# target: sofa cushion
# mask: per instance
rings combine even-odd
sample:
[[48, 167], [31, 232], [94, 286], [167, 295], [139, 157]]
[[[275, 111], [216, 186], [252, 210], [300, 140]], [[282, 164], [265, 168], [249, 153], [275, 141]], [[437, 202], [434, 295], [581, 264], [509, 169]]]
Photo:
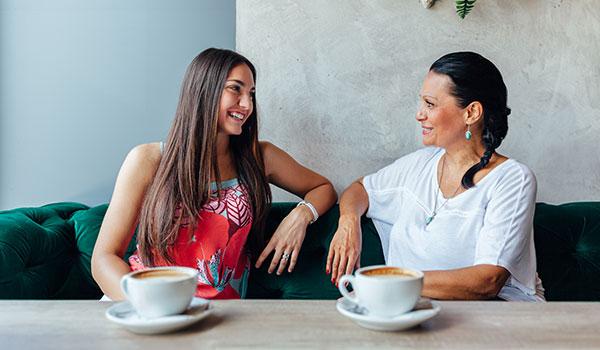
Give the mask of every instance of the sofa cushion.
[[[73, 228], [73, 232], [75, 239], [76, 248], [79, 253], [77, 256], [71, 272], [57, 296], [57, 297], [66, 299], [83, 298], [100, 298], [103, 294], [93, 278], [91, 271], [91, 259], [93, 251], [102, 222], [108, 205], [104, 204], [85, 210], [76, 211], [69, 220]], [[136, 248], [135, 235], [130, 242], [124, 257], [125, 262], [132, 255]]]
[[[334, 299], [340, 297], [338, 290], [330, 280], [330, 276], [325, 273], [326, 260], [330, 243], [337, 228], [339, 216], [339, 209], [337, 205], [320, 217], [318, 221], [308, 227], [307, 233], [293, 273], [284, 272], [280, 276], [266, 273], [272, 257], [267, 259], [259, 269], [251, 269], [247, 297], [258, 299], [272, 298], [295, 299]], [[383, 264], [384, 260], [379, 237], [370, 219], [363, 219], [361, 223], [363, 234], [363, 252], [361, 256], [361, 266]], [[274, 203], [268, 218], [266, 230], [268, 238], [270, 237], [284, 217], [295, 207], [296, 203]]]
[[[103, 205], [93, 208], [77, 203], [57, 203], [35, 208], [21, 208], [0, 212], [0, 299], [79, 299], [100, 298], [103, 294], [91, 276], [91, 257], [100, 226], [107, 207]], [[127, 257], [132, 253], [135, 244], [130, 244]]]
[[536, 250], [538, 272], [546, 290], [545, 295], [547, 300], [568, 300], [587, 301], [600, 300], [600, 202], [576, 202], [560, 205], [553, 205], [542, 203], [537, 203], [534, 221], [534, 234]]
[[37, 208], [23, 208], [0, 212], [0, 298], [15, 298], [30, 299], [59, 297], [59, 292], [70, 274], [78, 253], [75, 247], [75, 239], [72, 226], [69, 220], [73, 213], [89, 207], [75, 203], [61, 203]]

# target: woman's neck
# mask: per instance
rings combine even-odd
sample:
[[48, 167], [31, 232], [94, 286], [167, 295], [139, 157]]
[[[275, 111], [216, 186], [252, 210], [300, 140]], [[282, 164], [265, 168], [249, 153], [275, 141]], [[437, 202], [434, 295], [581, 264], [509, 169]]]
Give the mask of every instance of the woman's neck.
[[[232, 154], [230, 147], [230, 139], [229, 135], [218, 134], [216, 142], [217, 142], [217, 158], [218, 168], [220, 176], [220, 181], [221, 181], [233, 178], [237, 176]], [[213, 178], [212, 181], [216, 181], [216, 174], [213, 174]]]
[[475, 164], [479, 162], [485, 150], [483, 145], [476, 144], [472, 144], [466, 145], [462, 144], [457, 147], [451, 147], [445, 148], [445, 153], [446, 163], [453, 168], [458, 169], [465, 168], [469, 168]]
[[230, 153], [230, 136], [228, 135], [223, 134], [219, 133], [217, 136], [216, 140], [217, 146], [217, 158], [219, 159], [229, 157]]

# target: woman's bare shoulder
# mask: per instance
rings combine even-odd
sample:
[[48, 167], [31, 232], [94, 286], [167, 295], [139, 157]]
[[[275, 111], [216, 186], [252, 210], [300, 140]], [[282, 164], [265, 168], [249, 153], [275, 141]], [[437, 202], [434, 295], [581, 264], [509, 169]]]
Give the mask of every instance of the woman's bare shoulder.
[[272, 143], [267, 141], [259, 141], [259, 144], [264, 162], [266, 177], [270, 177], [275, 170], [280, 166], [277, 165], [281, 164], [281, 161], [291, 158], [287, 153]]
[[141, 144], [136, 146], [130, 150], [123, 164], [123, 169], [128, 169], [131, 173], [136, 173], [138, 177], [150, 180], [153, 178], [157, 171], [162, 157], [160, 146], [160, 142]]
[[261, 140], [260, 142], [259, 140], [259, 144], [262, 154], [263, 152], [263, 157], [266, 153], [268, 154], [272, 153], [275, 149], [278, 149], [275, 145], [268, 141], [265, 141]]

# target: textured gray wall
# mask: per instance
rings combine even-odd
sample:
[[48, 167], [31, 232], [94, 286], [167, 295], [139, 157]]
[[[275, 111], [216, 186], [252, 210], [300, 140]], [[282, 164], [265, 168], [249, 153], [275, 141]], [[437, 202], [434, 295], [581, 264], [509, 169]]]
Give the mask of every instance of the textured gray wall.
[[115, 0], [0, 0], [0, 210], [21, 206], [33, 206], [58, 201], [77, 201], [92, 205], [109, 201], [118, 170], [127, 152], [136, 144], [165, 139], [176, 107], [181, 79], [188, 64], [197, 53], [210, 46], [235, 48], [235, 0], [179, 0], [175, 1]]
[[[431, 9], [425, 10], [417, 0], [323, 0], [244, 0], [237, 3], [236, 48], [253, 61], [258, 68], [257, 95], [262, 118], [261, 136], [282, 147], [302, 162], [329, 177], [340, 191], [357, 177], [373, 172], [399, 157], [420, 147], [420, 130], [414, 119], [421, 82], [432, 62], [444, 53], [460, 50], [476, 51], [491, 59], [502, 72], [509, 90], [509, 105], [512, 109], [509, 133], [499, 151], [530, 166], [538, 177], [538, 201], [560, 202], [580, 200], [600, 200], [600, 155], [598, 151], [600, 122], [600, 0], [541, 0], [519, 1], [493, 0], [479, 1], [465, 20], [460, 20], [453, 11], [453, 1], [440, 1]], [[277, 193], [276, 199], [288, 199], [283, 193]]]

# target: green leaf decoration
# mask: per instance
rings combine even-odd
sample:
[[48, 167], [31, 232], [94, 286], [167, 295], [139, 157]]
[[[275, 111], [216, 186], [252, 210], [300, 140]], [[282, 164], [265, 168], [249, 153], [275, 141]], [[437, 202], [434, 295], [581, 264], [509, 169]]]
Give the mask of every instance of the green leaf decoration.
[[461, 19], [465, 19], [466, 14], [467, 16], [474, 6], [476, 0], [456, 0], [455, 2], [456, 12]]

